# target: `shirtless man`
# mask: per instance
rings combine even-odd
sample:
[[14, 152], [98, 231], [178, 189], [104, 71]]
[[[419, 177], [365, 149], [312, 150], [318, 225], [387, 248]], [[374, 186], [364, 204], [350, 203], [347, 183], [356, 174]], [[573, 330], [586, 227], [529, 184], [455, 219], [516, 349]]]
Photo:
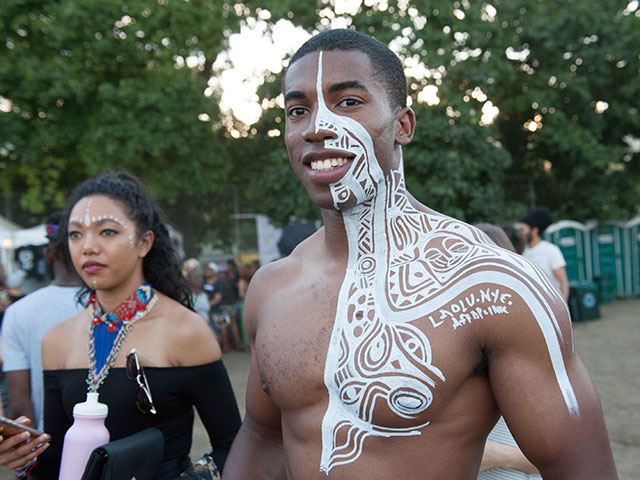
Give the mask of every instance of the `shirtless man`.
[[261, 268], [253, 278], [245, 303], [244, 319], [252, 353], [245, 421], [225, 465], [225, 479], [389, 479], [463, 480], [476, 479], [486, 436], [502, 412], [524, 453], [548, 479], [617, 479], [599, 400], [591, 381], [573, 348], [567, 307], [545, 274], [527, 260], [497, 247], [479, 230], [421, 205], [405, 190], [401, 149], [411, 141], [415, 125], [414, 113], [406, 105], [406, 82], [399, 59], [380, 42], [352, 30], [335, 30], [316, 35], [293, 56], [284, 79], [286, 142], [292, 168], [323, 215], [324, 227], [300, 245], [289, 257]]

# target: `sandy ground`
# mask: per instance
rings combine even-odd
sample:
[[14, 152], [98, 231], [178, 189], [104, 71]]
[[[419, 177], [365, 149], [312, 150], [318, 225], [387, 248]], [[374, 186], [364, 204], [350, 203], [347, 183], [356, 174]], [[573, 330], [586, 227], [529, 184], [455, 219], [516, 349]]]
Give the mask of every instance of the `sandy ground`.
[[[618, 471], [621, 480], [634, 480], [640, 477], [640, 299], [617, 300], [611, 304], [601, 306], [601, 319], [589, 322], [574, 323], [574, 339], [577, 351], [592, 377], [600, 396]], [[236, 352], [227, 352], [223, 357], [230, 375], [242, 414], [244, 415], [245, 405], [246, 382], [250, 361], [248, 353]], [[192, 458], [196, 459], [208, 450], [208, 440], [202, 424], [197, 420], [194, 431]], [[5, 468], [0, 473], [0, 480], [8, 480], [14, 478]]]

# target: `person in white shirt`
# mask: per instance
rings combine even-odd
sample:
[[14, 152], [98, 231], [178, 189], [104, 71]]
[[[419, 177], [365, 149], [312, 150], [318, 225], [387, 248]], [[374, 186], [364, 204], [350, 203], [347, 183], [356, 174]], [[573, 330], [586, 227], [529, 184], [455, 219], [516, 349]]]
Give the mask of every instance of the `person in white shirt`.
[[553, 223], [553, 217], [550, 211], [547, 207], [536, 207], [521, 220], [520, 225], [526, 239], [527, 246], [522, 255], [533, 261], [546, 273], [550, 276], [566, 301], [568, 300], [569, 294], [569, 286], [566, 271], [566, 263], [561, 251], [557, 246], [541, 238], [545, 229]]
[[56, 211], [49, 216], [46, 226], [49, 243], [45, 248], [45, 257], [49, 265], [52, 279], [51, 284], [35, 291], [10, 305], [5, 312], [2, 324], [2, 336], [3, 370], [6, 376], [8, 395], [8, 416], [13, 419], [23, 415], [35, 420], [38, 428], [42, 429], [43, 399], [43, 387], [41, 353], [41, 341], [46, 331], [54, 325], [70, 318], [83, 309], [76, 299], [80, 284], [79, 280], [70, 263], [64, 261], [66, 253], [66, 241], [60, 241], [59, 235], [62, 212]]

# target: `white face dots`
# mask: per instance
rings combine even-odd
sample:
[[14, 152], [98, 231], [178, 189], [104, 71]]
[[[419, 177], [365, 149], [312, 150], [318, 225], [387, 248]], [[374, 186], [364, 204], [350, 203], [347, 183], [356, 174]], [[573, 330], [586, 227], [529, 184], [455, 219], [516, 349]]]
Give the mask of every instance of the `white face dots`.
[[84, 224], [87, 228], [88, 227], [91, 225], [90, 214], [90, 209], [92, 201], [90, 198], [87, 203], [84, 219]]
[[91, 228], [95, 223], [104, 222], [108, 220], [121, 226], [123, 229], [128, 230], [129, 228], [128, 222], [119, 218], [119, 214], [113, 212], [109, 212], [102, 203], [104, 202], [98, 202], [98, 205], [93, 205], [94, 199], [92, 196], [79, 201], [74, 210], [84, 202], [86, 201], [86, 205], [84, 209], [84, 214], [81, 219], [78, 215], [72, 215], [69, 220], [70, 223], [76, 223], [85, 227], [86, 228]]

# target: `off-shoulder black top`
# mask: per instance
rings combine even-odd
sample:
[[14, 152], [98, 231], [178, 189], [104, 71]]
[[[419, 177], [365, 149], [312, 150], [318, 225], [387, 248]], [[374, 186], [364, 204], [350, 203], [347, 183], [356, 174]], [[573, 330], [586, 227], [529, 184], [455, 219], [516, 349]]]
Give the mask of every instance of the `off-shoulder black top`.
[[[189, 454], [191, 447], [195, 406], [208, 433], [213, 450], [212, 454], [219, 468], [223, 468], [224, 462], [241, 422], [240, 415], [224, 363], [220, 360], [206, 365], [182, 367], [144, 367], [152, 395], [157, 414], [143, 414], [136, 407], [137, 383], [127, 377], [124, 368], [112, 368], [99, 390], [99, 402], [108, 404], [109, 412], [105, 424], [110, 433], [111, 440], [116, 440], [152, 426], [160, 429], [164, 435], [165, 445], [161, 475], [157, 480], [171, 480], [189, 466]], [[64, 435], [73, 422], [73, 405], [86, 400], [87, 386], [87, 369], [49, 370], [44, 372], [44, 430], [52, 437], [50, 446], [39, 458], [32, 475], [39, 480], [58, 479]]]

